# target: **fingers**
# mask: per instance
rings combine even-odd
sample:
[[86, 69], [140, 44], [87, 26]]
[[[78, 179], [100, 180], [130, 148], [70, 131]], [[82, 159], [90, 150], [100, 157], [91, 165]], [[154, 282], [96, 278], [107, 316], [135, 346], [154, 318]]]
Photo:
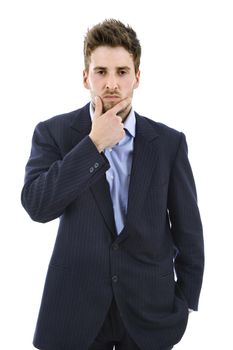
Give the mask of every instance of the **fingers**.
[[114, 106], [111, 110], [116, 114], [118, 114], [122, 112], [128, 108], [131, 103], [132, 99], [131, 97], [128, 97], [126, 98]]
[[103, 107], [101, 98], [99, 96], [95, 96], [95, 107], [94, 118], [97, 118], [102, 115], [103, 111]]

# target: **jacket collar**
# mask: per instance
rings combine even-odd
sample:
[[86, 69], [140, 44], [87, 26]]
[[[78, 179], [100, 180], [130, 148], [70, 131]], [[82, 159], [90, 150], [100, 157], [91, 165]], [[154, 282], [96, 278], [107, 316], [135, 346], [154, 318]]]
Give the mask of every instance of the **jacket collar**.
[[[73, 119], [70, 125], [71, 128], [79, 133], [80, 135], [85, 136], [90, 133], [91, 129], [92, 122], [90, 112], [90, 103], [88, 103], [82, 108], [78, 110]], [[137, 113], [135, 111], [136, 122], [135, 133], [135, 137], [139, 138], [140, 139], [145, 141], [143, 142], [149, 142], [158, 136], [158, 134], [155, 127], [153, 127], [147, 118], [141, 116]], [[76, 133], [75, 136], [79, 136]]]

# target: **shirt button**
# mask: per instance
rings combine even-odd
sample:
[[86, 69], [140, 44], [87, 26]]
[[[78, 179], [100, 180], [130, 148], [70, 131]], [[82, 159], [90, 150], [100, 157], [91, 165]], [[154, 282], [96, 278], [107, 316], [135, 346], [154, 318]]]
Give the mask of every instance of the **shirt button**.
[[96, 162], [94, 165], [94, 166], [96, 169], [99, 165], [100, 164]]
[[91, 174], [94, 170], [94, 169], [92, 166], [89, 170]]
[[115, 251], [119, 249], [119, 245], [117, 243], [113, 243], [112, 247], [114, 251], [115, 249]]
[[118, 280], [118, 277], [115, 275], [113, 277], [112, 275], [112, 280], [115, 284]]

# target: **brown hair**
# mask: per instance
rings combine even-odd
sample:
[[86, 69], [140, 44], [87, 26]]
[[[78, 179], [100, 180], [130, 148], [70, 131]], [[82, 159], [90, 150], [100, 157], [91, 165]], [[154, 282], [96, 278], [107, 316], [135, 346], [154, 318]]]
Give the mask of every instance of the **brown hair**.
[[108, 19], [96, 25], [87, 31], [84, 41], [84, 58], [85, 68], [88, 72], [89, 66], [90, 56], [95, 49], [100, 46], [107, 46], [114, 47], [121, 46], [125, 48], [129, 53], [133, 55], [134, 66], [137, 73], [140, 64], [141, 48], [140, 43], [137, 37], [136, 33], [129, 25], [125, 26], [122, 22], [114, 19]]

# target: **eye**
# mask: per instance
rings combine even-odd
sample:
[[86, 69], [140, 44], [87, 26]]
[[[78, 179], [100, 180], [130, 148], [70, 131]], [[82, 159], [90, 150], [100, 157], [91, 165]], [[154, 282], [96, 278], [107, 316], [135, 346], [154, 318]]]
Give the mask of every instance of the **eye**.
[[122, 76], [126, 74], [127, 72], [125, 70], [121, 70], [117, 73], [121, 76]]
[[102, 70], [98, 70], [97, 73], [98, 74], [103, 76], [104, 74], [105, 76], [106, 71]]

